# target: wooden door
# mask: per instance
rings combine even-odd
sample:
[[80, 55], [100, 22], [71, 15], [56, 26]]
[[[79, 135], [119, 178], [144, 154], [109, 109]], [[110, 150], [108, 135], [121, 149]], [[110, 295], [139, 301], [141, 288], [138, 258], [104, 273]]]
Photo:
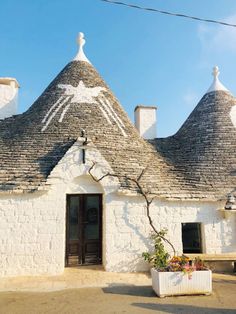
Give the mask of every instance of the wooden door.
[[75, 194], [73, 195], [67, 195], [67, 212], [66, 235], [66, 266], [71, 266], [95, 264], [102, 264], [102, 194]]

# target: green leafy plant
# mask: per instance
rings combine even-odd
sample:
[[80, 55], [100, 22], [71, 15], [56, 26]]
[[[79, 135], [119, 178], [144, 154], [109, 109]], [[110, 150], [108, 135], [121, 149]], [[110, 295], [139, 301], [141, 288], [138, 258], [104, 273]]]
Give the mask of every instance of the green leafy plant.
[[186, 255], [178, 256], [173, 256], [172, 259], [165, 249], [163, 242], [167, 233], [167, 229], [163, 229], [156, 233], [151, 233], [151, 238], [154, 243], [154, 252], [146, 252], [142, 253], [144, 260], [148, 262], [154, 268], [159, 271], [172, 272], [182, 272], [187, 275], [190, 280], [192, 277], [192, 273], [196, 270], [207, 270], [208, 268], [204, 263], [199, 257], [195, 258], [192, 262]]
[[166, 251], [163, 242], [163, 238], [167, 233], [167, 229], [163, 229], [159, 231], [159, 232], [151, 234], [151, 238], [154, 242], [154, 251], [150, 253], [151, 252], [146, 252], [142, 253], [142, 255], [145, 261], [149, 262], [151, 266], [157, 269], [157, 270], [164, 271], [168, 265], [168, 260], [170, 256]]

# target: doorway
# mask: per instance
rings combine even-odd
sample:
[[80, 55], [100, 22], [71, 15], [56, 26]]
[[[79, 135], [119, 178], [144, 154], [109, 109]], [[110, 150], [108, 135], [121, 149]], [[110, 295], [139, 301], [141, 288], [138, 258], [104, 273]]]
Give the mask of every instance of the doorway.
[[67, 196], [67, 203], [66, 226], [66, 266], [91, 265], [97, 265], [102, 264], [102, 194], [72, 194]]

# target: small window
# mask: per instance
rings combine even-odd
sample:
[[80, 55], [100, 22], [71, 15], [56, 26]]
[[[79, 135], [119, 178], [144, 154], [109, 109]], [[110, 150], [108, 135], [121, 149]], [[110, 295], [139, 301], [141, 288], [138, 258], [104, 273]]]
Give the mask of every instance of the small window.
[[199, 223], [182, 223], [182, 235], [183, 249], [183, 253], [202, 253], [201, 228], [201, 224]]

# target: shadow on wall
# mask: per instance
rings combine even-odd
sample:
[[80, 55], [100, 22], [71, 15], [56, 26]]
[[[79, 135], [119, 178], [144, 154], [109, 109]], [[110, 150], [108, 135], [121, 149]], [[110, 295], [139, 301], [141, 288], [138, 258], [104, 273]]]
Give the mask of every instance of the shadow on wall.
[[153, 124], [149, 126], [150, 127], [146, 129], [142, 136], [143, 136], [144, 139], [153, 139], [155, 134], [155, 139], [156, 137], [156, 122], [153, 123]]
[[210, 308], [193, 306], [189, 305], [177, 304], [167, 304], [147, 303], [132, 303], [132, 306], [139, 308], [156, 311], [154, 312], [159, 313], [169, 313], [176, 314], [174, 313], [183, 314], [187, 314], [191, 313], [198, 314], [235, 314], [235, 309], [215, 308]]
[[236, 223], [234, 215], [233, 214], [227, 222], [227, 225], [230, 224], [230, 227], [225, 224], [221, 223], [221, 236], [222, 234], [221, 241], [222, 253], [228, 253], [233, 251], [234, 253], [236, 250], [236, 240], [235, 236], [236, 232]]
[[[119, 262], [114, 266], [114, 270], [117, 271], [117, 269], [124, 271], [144, 271], [148, 270], [148, 265], [144, 261], [142, 257], [142, 252], [153, 249], [149, 236], [145, 234], [142, 227], [143, 225], [139, 223], [134, 224], [130, 222], [130, 217], [135, 216], [135, 208], [133, 208], [134, 213], [130, 212], [130, 204], [128, 200], [126, 200], [122, 216], [122, 220], [125, 222], [123, 223], [133, 231], [129, 234], [135, 234], [140, 241], [135, 240], [134, 242], [139, 244], [135, 246], [133, 245], [133, 238], [130, 238], [130, 246], [128, 242], [126, 247], [121, 249], [123, 250], [125, 249], [126, 254], [130, 255], [130, 259], [125, 259]], [[144, 244], [144, 248], [143, 251], [140, 247], [140, 242]], [[139, 202], [145, 206], [145, 200]], [[146, 217], [147, 221], [148, 226], [148, 217]], [[151, 226], [150, 228], [150, 234], [151, 232]], [[118, 229], [119, 232], [119, 226]]]
[[[125, 202], [124, 213], [123, 217], [126, 225], [131, 228], [134, 232], [140, 239], [145, 245], [149, 249], [153, 248], [152, 247], [149, 237], [148, 237], [142, 233], [139, 229], [139, 228], [138, 224], [134, 224], [130, 222], [129, 217], [129, 211], [130, 205], [128, 200]], [[145, 201], [143, 198], [141, 202], [141, 203], [145, 209], [145, 213], [146, 211]], [[146, 214], [144, 214], [147, 220], [147, 226], [148, 224], [148, 218]], [[130, 215], [135, 215], [135, 213], [130, 213]], [[152, 230], [150, 225], [150, 227], [150, 234]], [[135, 211], [135, 207], [133, 210]]]
[[[214, 209], [211, 215], [206, 216], [204, 215], [204, 211], [198, 212], [196, 219], [197, 223], [198, 222], [204, 223], [205, 227], [208, 225], [211, 226], [212, 230], [211, 231], [211, 238], [216, 237], [217, 237], [216, 232], [217, 232], [221, 235], [220, 239], [221, 243], [220, 247], [223, 253], [235, 252], [236, 250], [236, 241], [234, 236], [236, 233], [236, 226], [235, 221], [231, 220], [230, 223], [228, 220], [227, 224], [224, 224], [224, 219], [222, 218], [222, 214], [218, 211], [217, 216]], [[220, 231], [221, 232], [217, 231], [217, 226], [218, 222], [220, 225]], [[206, 238], [205, 232], [203, 232], [202, 237]], [[205, 238], [203, 242], [204, 244], [205, 242]], [[203, 249], [207, 249], [205, 246]], [[209, 228], [208, 231], [209, 233]]]

